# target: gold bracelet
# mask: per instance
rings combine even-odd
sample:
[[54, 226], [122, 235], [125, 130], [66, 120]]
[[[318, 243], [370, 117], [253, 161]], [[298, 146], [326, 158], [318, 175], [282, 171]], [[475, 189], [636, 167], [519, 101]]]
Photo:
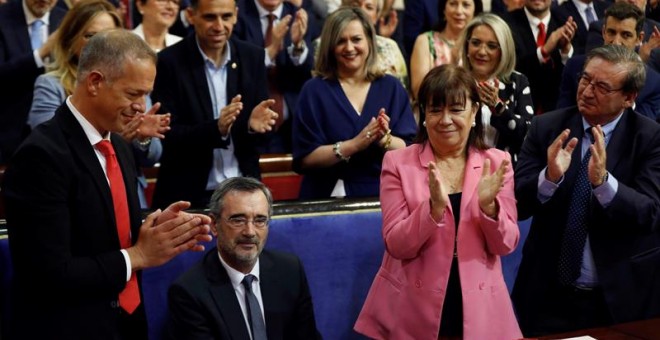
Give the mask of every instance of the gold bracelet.
[[392, 136], [390, 132], [389, 131], [386, 135], [386, 139], [382, 146], [384, 148], [382, 149], [388, 150], [392, 141]]

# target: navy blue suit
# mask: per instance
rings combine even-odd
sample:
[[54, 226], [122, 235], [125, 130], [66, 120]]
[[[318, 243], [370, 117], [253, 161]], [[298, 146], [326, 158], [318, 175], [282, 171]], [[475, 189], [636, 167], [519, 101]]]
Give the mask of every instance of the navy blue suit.
[[[611, 320], [615, 323], [651, 318], [660, 316], [660, 274], [660, 209], [660, 125], [631, 110], [626, 110], [615, 128], [607, 145], [606, 170], [618, 180], [618, 189], [610, 204], [603, 208], [592, 194], [587, 214], [589, 239], [595, 267]], [[581, 149], [579, 145], [574, 151], [569, 168], [558, 188], [547, 202], [541, 203], [537, 197], [539, 173], [547, 166], [547, 148], [564, 129], [570, 128], [570, 138], [582, 139], [584, 133], [581, 115], [575, 106], [535, 116], [523, 145], [515, 172], [515, 187], [519, 218], [523, 220], [533, 216], [530, 232], [523, 249], [523, 258], [513, 291], [512, 298], [524, 335], [533, 332], [546, 320], [540, 315], [552, 304], [550, 292], [559, 288], [557, 271], [561, 244], [565, 228], [570, 197], [579, 171], [581, 160]]]
[[[574, 49], [574, 55], [579, 54], [584, 54], [589, 27], [587, 27], [581, 17], [577, 7], [575, 5], [572, 0], [567, 0], [555, 9], [560, 22], [566, 22], [570, 15], [577, 24], [577, 31], [576, 31], [572, 41], [572, 45]], [[596, 18], [603, 18], [605, 10], [610, 4], [600, 0], [593, 0], [592, 2]]]
[[[309, 51], [303, 64], [295, 66], [286, 48], [292, 44], [290, 33], [285, 36], [282, 50], [277, 54], [274, 61], [277, 67], [276, 86], [283, 95], [289, 111], [289, 119], [285, 121], [278, 132], [273, 136], [272, 147], [266, 150], [268, 152], [287, 153], [291, 151], [291, 120], [297, 104], [299, 92], [306, 81], [311, 78], [314, 60], [314, 52], [311, 48], [312, 44], [313, 33], [318, 31], [315, 21], [308, 15], [309, 21], [307, 30], [304, 39]], [[234, 28], [233, 37], [263, 48], [265, 42], [258, 10], [253, 0], [237, 0], [239, 11], [238, 20]], [[298, 8], [286, 1], [282, 3], [283, 7], [281, 17], [288, 15], [292, 16], [291, 24]], [[264, 82], [261, 86], [268, 86]]]
[[229, 40], [231, 53], [227, 71], [227, 90], [226, 97], [228, 102], [238, 94], [242, 94], [243, 109], [230, 130], [231, 139], [224, 140], [220, 134], [214, 114], [206, 74], [204, 60], [197, 45], [195, 36], [191, 35], [176, 44], [165, 49], [159, 54], [156, 77], [152, 97], [153, 102], [162, 102], [161, 112], [168, 112], [172, 114], [171, 129], [163, 140], [163, 152], [158, 177], [158, 184], [154, 193], [153, 206], [164, 208], [173, 202], [180, 200], [188, 200], [196, 207], [207, 206], [210, 195], [205, 189], [213, 162], [213, 150], [217, 148], [226, 148], [229, 142], [233, 142], [241, 173], [245, 176], [260, 178], [259, 157], [256, 147], [260, 135], [248, 135], [248, 121], [253, 108], [267, 98], [266, 75], [264, 61], [264, 49], [239, 41]]
[[438, 22], [438, 0], [406, 0], [405, 4], [403, 24], [404, 40], [404, 46], [406, 51], [406, 55], [411, 56], [416, 39], [418, 35], [433, 28]]
[[[5, 164], [29, 131], [26, 123], [32, 100], [34, 83], [37, 77], [44, 72], [44, 68], [39, 68], [35, 63], [26, 21], [22, 6], [22, 1], [12, 1], [0, 7], [0, 101], [0, 107], [0, 162]], [[56, 7], [50, 11], [49, 24], [49, 33], [55, 32], [66, 12]]]
[[[660, 119], [660, 74], [647, 66], [647, 75], [645, 84], [639, 93], [635, 103], [635, 111], [654, 120]], [[557, 109], [573, 106], [577, 104], [576, 99], [577, 89], [579, 80], [578, 75], [583, 69], [586, 59], [586, 55], [577, 55], [567, 61], [563, 72], [559, 97], [557, 103]]]

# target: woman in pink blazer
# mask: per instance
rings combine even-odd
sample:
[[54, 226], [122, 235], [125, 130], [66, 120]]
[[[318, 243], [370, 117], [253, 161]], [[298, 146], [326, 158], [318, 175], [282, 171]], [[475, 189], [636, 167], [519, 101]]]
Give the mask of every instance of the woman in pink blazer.
[[507, 152], [487, 148], [483, 140], [478, 89], [472, 75], [463, 68], [452, 65], [443, 65], [432, 70], [425, 78], [420, 88], [420, 127], [416, 143], [406, 148], [386, 153], [382, 166], [380, 193], [383, 216], [383, 234], [386, 250], [382, 264], [375, 278], [355, 327], [355, 331], [375, 339], [413, 339], [417, 340], [447, 338], [484, 339], [516, 339], [522, 337], [502, 274], [500, 256], [511, 253], [518, 244], [519, 234], [510, 157]]

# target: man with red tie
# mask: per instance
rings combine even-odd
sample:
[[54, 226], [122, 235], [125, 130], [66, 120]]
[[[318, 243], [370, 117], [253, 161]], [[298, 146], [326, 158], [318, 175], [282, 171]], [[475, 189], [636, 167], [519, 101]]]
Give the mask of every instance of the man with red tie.
[[183, 212], [188, 202], [176, 202], [163, 211], [152, 212], [142, 224], [136, 191], [135, 167], [129, 145], [117, 134], [136, 114], [145, 114], [145, 97], [152, 89], [155, 73], [156, 55], [141, 39], [128, 31], [114, 30], [100, 33], [89, 40], [80, 57], [77, 82], [74, 92], [59, 109], [52, 120], [39, 126], [18, 149], [6, 172], [3, 188], [6, 204], [9, 241], [14, 270], [11, 333], [19, 339], [146, 339], [146, 319], [140, 293], [140, 270], [163, 264], [182, 252], [204, 250], [199, 241], [210, 241], [208, 217]]

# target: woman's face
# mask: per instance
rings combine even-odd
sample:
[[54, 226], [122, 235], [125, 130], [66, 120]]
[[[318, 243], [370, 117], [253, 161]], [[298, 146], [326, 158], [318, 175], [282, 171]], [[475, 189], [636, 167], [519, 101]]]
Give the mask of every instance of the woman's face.
[[92, 37], [96, 34], [102, 31], [118, 28], [113, 17], [109, 14], [104, 12], [95, 16], [88, 24], [83, 33], [79, 35], [73, 47], [73, 51], [75, 51], [75, 54], [78, 58], [83, 48]]
[[450, 0], [446, 3], [444, 12], [445, 18], [447, 22], [447, 27], [457, 32], [458, 32], [464, 29], [469, 21], [474, 17], [475, 7], [474, 0]]
[[148, 25], [156, 25], [168, 28], [172, 26], [176, 20], [179, 9], [179, 0], [146, 0], [146, 2], [137, 1], [136, 3], [140, 12], [143, 16], [143, 24]]
[[466, 92], [466, 98], [465, 103], [455, 102], [446, 104], [444, 107], [434, 106], [429, 103], [425, 111], [426, 128], [430, 143], [436, 153], [449, 153], [464, 149], [471, 129], [476, 116], [477, 106], [473, 104]]
[[335, 57], [337, 61], [338, 74], [352, 74], [360, 72], [364, 69], [369, 52], [369, 45], [367, 37], [359, 20], [354, 20], [348, 23], [348, 24], [340, 34], [339, 38], [335, 46], [334, 51]]
[[378, 19], [378, 10], [376, 0], [357, 0], [355, 1], [354, 2], [354, 6], [361, 8], [367, 15], [371, 21], [371, 25], [375, 25]]
[[473, 73], [476, 78], [481, 80], [491, 78], [501, 59], [501, 48], [493, 30], [488, 25], [481, 25], [474, 28], [467, 42], [468, 46], [467, 55]]

